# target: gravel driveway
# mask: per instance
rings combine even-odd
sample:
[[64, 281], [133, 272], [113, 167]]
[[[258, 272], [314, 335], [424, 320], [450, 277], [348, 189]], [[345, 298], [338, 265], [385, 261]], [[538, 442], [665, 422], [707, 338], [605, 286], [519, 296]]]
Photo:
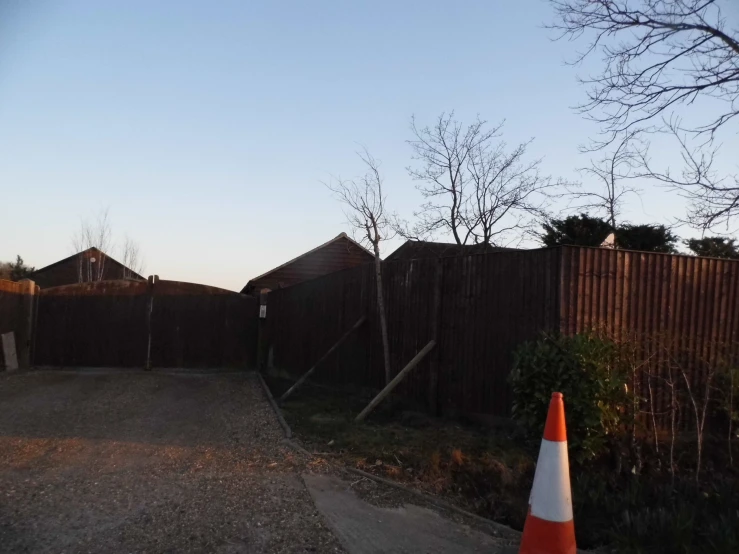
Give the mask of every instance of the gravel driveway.
[[254, 374], [243, 373], [202, 375], [128, 371], [124, 372], [79, 373], [47, 371], [0, 375], [0, 552], [339, 552], [343, 550], [320, 518], [298, 474], [307, 470], [303, 461], [280, 443], [282, 432]]

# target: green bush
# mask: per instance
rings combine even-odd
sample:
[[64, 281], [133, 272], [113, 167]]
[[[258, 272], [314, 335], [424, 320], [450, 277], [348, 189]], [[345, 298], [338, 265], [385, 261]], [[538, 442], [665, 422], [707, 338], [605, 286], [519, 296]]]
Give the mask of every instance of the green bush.
[[539, 340], [522, 344], [514, 354], [514, 367], [510, 379], [514, 395], [513, 417], [531, 439], [541, 439], [552, 392], [561, 392], [564, 396], [570, 455], [575, 462], [583, 462], [607, 453], [622, 429], [628, 401], [626, 390], [626, 373], [620, 369], [618, 349], [615, 343], [607, 338], [593, 334], [581, 334], [572, 336], [544, 336]]

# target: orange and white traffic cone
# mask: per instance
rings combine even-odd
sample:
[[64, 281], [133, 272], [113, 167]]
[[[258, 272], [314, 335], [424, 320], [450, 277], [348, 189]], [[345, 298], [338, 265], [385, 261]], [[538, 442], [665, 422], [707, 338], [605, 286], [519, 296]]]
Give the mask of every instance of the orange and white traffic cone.
[[552, 394], [529, 502], [529, 509], [524, 528], [519, 554], [577, 554], [572, 506], [563, 394], [556, 392]]

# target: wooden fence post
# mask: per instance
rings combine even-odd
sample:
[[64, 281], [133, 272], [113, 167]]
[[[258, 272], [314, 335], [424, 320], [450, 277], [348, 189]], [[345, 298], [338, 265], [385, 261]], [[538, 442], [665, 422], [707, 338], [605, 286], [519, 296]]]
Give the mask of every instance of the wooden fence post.
[[440, 415], [439, 396], [438, 392], [440, 347], [441, 341], [440, 333], [441, 325], [441, 317], [443, 270], [443, 263], [441, 258], [436, 260], [436, 267], [432, 301], [430, 305], [431, 309], [430, 318], [431, 336], [436, 342], [436, 347], [432, 353], [430, 358], [428, 400], [428, 405], [430, 413], [435, 416]]
[[257, 371], [261, 371], [265, 369], [265, 353], [266, 349], [265, 340], [266, 329], [267, 321], [266, 323], [268, 304], [268, 293], [260, 292], [257, 298], [259, 314], [258, 313], [257, 328], [257, 334], [256, 361]]
[[144, 369], [148, 371], [152, 370], [151, 359], [152, 331], [152, 317], [154, 301], [154, 288], [156, 283], [159, 279], [158, 275], [148, 277], [149, 300], [146, 318], [147, 318], [147, 332], [148, 338], [147, 345], [146, 360]]
[[23, 311], [23, 319], [22, 326], [20, 330], [17, 347], [18, 353], [18, 363], [20, 368], [25, 369], [30, 368], [32, 364], [32, 345], [34, 332], [35, 318], [35, 308], [38, 301], [38, 288], [33, 280], [22, 280], [20, 284], [24, 285], [26, 290], [22, 291]]

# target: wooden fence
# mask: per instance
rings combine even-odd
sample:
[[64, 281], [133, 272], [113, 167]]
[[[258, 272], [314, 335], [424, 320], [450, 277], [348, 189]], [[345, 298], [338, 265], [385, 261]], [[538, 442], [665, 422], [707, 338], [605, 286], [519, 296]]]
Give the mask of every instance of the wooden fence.
[[256, 346], [258, 307], [256, 299], [214, 287], [171, 281], [129, 281], [120, 280], [87, 283], [42, 289], [40, 293], [34, 343], [34, 365], [61, 367], [247, 368], [256, 365]]
[[635, 392], [644, 399], [644, 412], [652, 415], [659, 426], [667, 426], [672, 408], [677, 410], [678, 425], [684, 427], [695, 420], [694, 407], [687, 395], [694, 395], [700, 407], [707, 385], [712, 389], [709, 393], [714, 398], [719, 395], [718, 367], [739, 363], [739, 261], [689, 256], [590, 248], [563, 247], [561, 257], [561, 332], [571, 334], [599, 327], [612, 336], [629, 342], [636, 350], [634, 358], [638, 366], [632, 386]]
[[[392, 371], [394, 376], [431, 338], [437, 339], [437, 346], [397, 389], [401, 394], [427, 406], [431, 410], [447, 413], [470, 412], [507, 416], [511, 400], [507, 379], [515, 347], [523, 341], [535, 338], [541, 330], [556, 330], [559, 322], [558, 272], [560, 253], [556, 248], [453, 258], [385, 262], [383, 270], [387, 299]], [[317, 378], [327, 381], [379, 388], [384, 380], [381, 343], [375, 303], [374, 274], [370, 264], [336, 273], [268, 294], [266, 337], [274, 366], [299, 374], [316, 360], [363, 314], [368, 314], [368, 322], [317, 370]]]
[[[638, 357], [650, 363], [638, 387], [649, 387], [649, 411], [662, 417], [675, 405], [674, 387], [698, 389], [710, 380], [712, 370], [720, 360], [739, 361], [739, 261], [580, 247], [560, 247], [548, 249], [500, 252], [462, 257], [391, 261], [383, 264], [393, 376], [433, 338], [438, 344], [396, 391], [433, 412], [509, 415], [512, 398], [508, 380], [516, 347], [546, 331], [571, 334], [598, 327], [635, 342]], [[32, 362], [38, 366], [191, 367], [250, 367], [256, 364], [258, 310], [257, 299], [216, 288], [168, 281], [109, 281], [21, 292], [26, 285], [12, 283], [0, 288], [0, 332], [14, 330], [18, 344], [33, 347]], [[330, 383], [349, 383], [378, 389], [384, 384], [383, 358], [376, 307], [373, 266], [367, 264], [269, 293], [266, 319], [260, 335], [268, 362], [297, 376], [307, 370], [364, 314], [368, 321], [319, 367], [314, 377]]]
[[[27, 368], [30, 364], [32, 332], [35, 308], [35, 301], [38, 289], [33, 282], [13, 282], [5, 280], [0, 280], [0, 335], [12, 333], [17, 359], [18, 367]], [[0, 344], [0, 369], [4, 369], [8, 364], [4, 357], [2, 344]]]
[[[597, 327], [642, 341], [641, 355], [650, 356], [658, 339], [682, 351], [690, 368], [690, 383], [698, 384], [705, 380], [706, 363], [701, 363], [717, 353], [717, 343], [729, 344], [732, 357], [739, 327], [739, 262], [687, 256], [575, 247], [492, 253], [461, 257], [385, 262], [382, 268], [386, 289], [393, 376], [433, 337], [438, 346], [398, 389], [399, 393], [435, 411], [477, 413], [499, 416], [510, 415], [511, 395], [508, 379], [514, 351], [522, 342], [536, 338], [543, 331], [580, 332]], [[269, 294], [265, 336], [273, 365], [298, 376], [320, 357], [364, 313], [369, 321], [315, 372], [318, 380], [379, 388], [384, 380], [372, 266], [368, 265], [336, 273]], [[651, 409], [663, 412], [671, 401], [666, 394], [659, 361], [669, 356], [665, 352], [655, 356], [655, 385], [659, 390]]]

